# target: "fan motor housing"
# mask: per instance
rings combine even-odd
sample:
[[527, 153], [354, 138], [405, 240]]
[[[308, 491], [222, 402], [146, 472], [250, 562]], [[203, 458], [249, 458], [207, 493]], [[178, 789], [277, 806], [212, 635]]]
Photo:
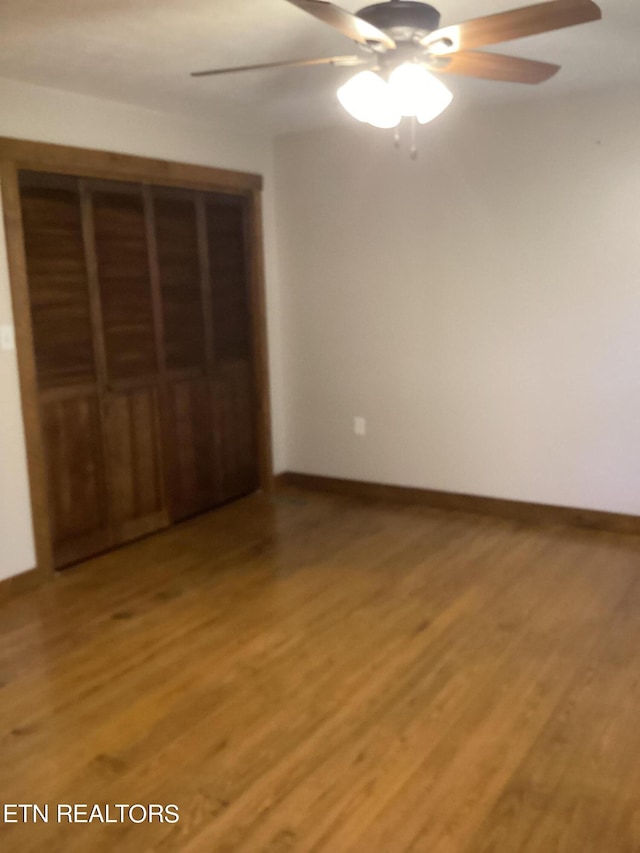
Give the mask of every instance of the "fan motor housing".
[[382, 30], [391, 30], [395, 28], [409, 29], [428, 32], [438, 29], [440, 21], [440, 13], [434, 7], [416, 0], [390, 0], [390, 2], [383, 2], [368, 6], [358, 11], [356, 15]]

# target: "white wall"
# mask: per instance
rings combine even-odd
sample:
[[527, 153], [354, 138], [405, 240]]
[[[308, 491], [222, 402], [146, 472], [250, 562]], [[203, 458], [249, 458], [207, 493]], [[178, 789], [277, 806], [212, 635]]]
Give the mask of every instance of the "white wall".
[[[264, 213], [268, 318], [274, 428], [274, 460], [277, 471], [283, 467], [279, 364], [278, 299], [276, 269], [272, 140], [267, 130], [218, 113], [215, 119], [196, 121], [130, 106], [0, 79], [0, 135], [107, 150], [261, 173], [265, 177]], [[0, 354], [0, 579], [32, 568], [34, 564], [23, 433], [17, 386], [17, 370], [14, 355]], [[11, 310], [4, 239], [0, 239], [0, 323], [10, 322]]]
[[[284, 136], [276, 144], [280, 265], [284, 320], [288, 468], [296, 471], [539, 502], [640, 514], [640, 91], [475, 111], [459, 102], [421, 133], [419, 161], [393, 149], [389, 133], [361, 126]], [[354, 415], [367, 417], [368, 436], [356, 439], [351, 428]]]

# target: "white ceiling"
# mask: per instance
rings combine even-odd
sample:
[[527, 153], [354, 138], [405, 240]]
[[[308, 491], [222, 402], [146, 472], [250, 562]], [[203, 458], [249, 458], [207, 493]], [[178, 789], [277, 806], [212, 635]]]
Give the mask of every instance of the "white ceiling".
[[[336, 87], [353, 71], [330, 67], [251, 72], [215, 78], [190, 78], [189, 71], [213, 67], [350, 53], [353, 44], [338, 33], [283, 0], [0, 0], [0, 76], [32, 83], [204, 118], [222, 108], [260, 116], [283, 131], [341, 121], [342, 111], [335, 98]], [[562, 70], [556, 77], [538, 87], [447, 77], [446, 82], [459, 100], [487, 103], [530, 97], [547, 97], [609, 86], [640, 83], [640, 0], [599, 0], [604, 20], [495, 47], [498, 51], [562, 64]], [[526, 0], [434, 0], [445, 25], [527, 4]], [[342, 0], [342, 7], [356, 12], [367, 0]]]

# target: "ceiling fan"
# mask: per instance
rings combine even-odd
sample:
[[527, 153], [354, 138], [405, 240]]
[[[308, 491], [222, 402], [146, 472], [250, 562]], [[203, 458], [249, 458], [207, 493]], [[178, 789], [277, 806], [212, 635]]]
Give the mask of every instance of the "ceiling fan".
[[440, 13], [432, 6], [416, 0], [390, 0], [365, 7], [354, 14], [324, 0], [286, 0], [295, 6], [321, 20], [358, 44], [359, 54], [265, 63], [254, 65], [196, 71], [191, 76], [199, 77], [262, 69], [322, 65], [347, 66], [368, 66], [339, 89], [338, 97], [344, 107], [356, 118], [379, 127], [396, 127], [402, 116], [414, 116], [421, 124], [436, 117], [451, 101], [451, 93], [431, 74], [455, 74], [497, 81], [537, 84], [547, 80], [560, 69], [558, 65], [483, 51], [478, 48], [601, 19], [601, 9], [591, 0], [552, 0], [440, 28]]

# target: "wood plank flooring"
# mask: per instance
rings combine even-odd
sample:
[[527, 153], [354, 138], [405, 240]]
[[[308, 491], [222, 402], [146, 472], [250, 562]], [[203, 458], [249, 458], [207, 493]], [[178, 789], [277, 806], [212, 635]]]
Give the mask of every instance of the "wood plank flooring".
[[0, 605], [0, 803], [50, 804], [178, 804], [179, 823], [55, 824], [3, 824], [0, 816], [0, 851], [33, 851], [179, 851], [211, 853], [517, 853], [637, 853], [640, 849], [640, 542], [636, 537], [522, 524], [491, 518], [290, 490], [269, 499], [257, 495], [70, 570], [48, 586]]

